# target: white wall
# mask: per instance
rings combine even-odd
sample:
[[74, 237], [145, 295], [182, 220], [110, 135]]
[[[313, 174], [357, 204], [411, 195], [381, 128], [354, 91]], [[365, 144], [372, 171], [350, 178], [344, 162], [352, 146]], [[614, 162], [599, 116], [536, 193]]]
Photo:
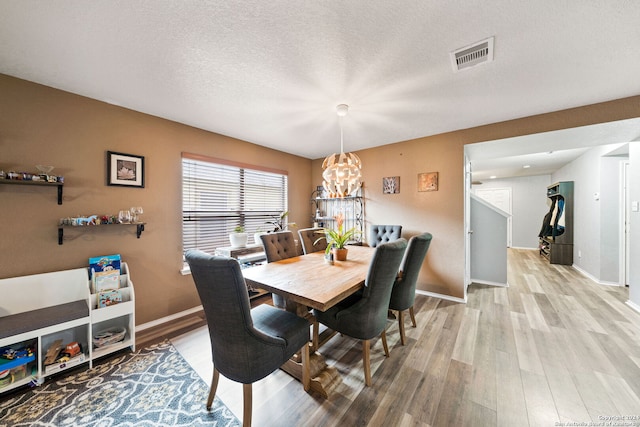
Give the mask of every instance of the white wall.
[[599, 280], [606, 283], [620, 284], [620, 265], [622, 253], [620, 249], [621, 235], [621, 189], [623, 185], [621, 173], [621, 162], [629, 157], [605, 157], [601, 159], [600, 205], [600, 240], [601, 244], [600, 251], [601, 262]]
[[[633, 304], [636, 309], [640, 309], [640, 211], [632, 211], [630, 215], [630, 220], [631, 224], [630, 231], [630, 255], [629, 278], [629, 301]], [[640, 204], [640, 141], [636, 141], [629, 144], [629, 155], [630, 165], [629, 172], [630, 194], [630, 200]]]
[[[620, 193], [620, 183], [612, 174], [618, 177], [618, 172], [612, 173], [613, 166], [610, 160], [603, 159], [607, 154], [620, 147], [621, 143], [592, 148], [576, 160], [562, 168], [552, 175], [552, 182], [565, 181], [574, 181], [574, 265], [590, 275], [598, 281], [617, 283], [619, 275], [618, 262], [603, 258], [604, 251], [618, 245], [619, 230], [615, 228], [615, 218], [613, 225], [602, 221], [602, 217], [609, 218], [619, 217], [619, 205], [612, 200]], [[597, 192], [601, 196], [598, 200], [594, 197]], [[607, 234], [603, 242], [603, 233]], [[603, 205], [603, 194], [606, 194]]]
[[507, 223], [508, 215], [482, 199], [472, 194], [470, 200], [470, 224], [472, 232], [471, 237], [471, 261], [470, 270], [472, 282], [493, 285], [507, 285], [507, 249], [506, 245], [507, 235]]
[[552, 183], [550, 175], [538, 175], [540, 176], [517, 177], [503, 179], [485, 180], [482, 185], [472, 185], [472, 190], [487, 188], [512, 188], [512, 247], [519, 248], [538, 248], [538, 234], [541, 228], [543, 219], [549, 208], [546, 192], [546, 187]]

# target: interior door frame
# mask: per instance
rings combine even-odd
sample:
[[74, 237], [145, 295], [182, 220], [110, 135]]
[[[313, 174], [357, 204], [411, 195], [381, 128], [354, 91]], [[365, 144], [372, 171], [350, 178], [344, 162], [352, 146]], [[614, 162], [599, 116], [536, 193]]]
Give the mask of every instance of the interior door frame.
[[470, 204], [472, 181], [472, 165], [465, 151], [464, 158], [464, 166], [463, 170], [464, 176], [464, 247], [465, 254], [464, 271], [464, 300], [467, 301], [467, 289], [471, 282], [471, 256], [470, 252], [471, 244], [470, 239], [473, 232], [470, 227]]
[[629, 229], [630, 225], [630, 188], [628, 175], [630, 166], [629, 159], [620, 161], [620, 180], [621, 184], [620, 193], [620, 245], [620, 249], [619, 282], [620, 286], [628, 286], [629, 283], [630, 247]]

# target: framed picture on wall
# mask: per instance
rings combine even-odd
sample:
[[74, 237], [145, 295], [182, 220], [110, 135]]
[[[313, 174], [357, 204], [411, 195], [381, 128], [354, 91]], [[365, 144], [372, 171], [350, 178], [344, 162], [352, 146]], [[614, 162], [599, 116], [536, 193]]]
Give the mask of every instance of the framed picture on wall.
[[126, 186], [144, 188], [144, 157], [140, 156], [109, 151], [107, 153], [107, 184], [113, 186]]
[[431, 172], [427, 173], [418, 173], [418, 191], [421, 192], [438, 191], [438, 172]]
[[400, 176], [395, 176], [393, 177], [383, 177], [383, 194], [395, 194], [400, 193]]

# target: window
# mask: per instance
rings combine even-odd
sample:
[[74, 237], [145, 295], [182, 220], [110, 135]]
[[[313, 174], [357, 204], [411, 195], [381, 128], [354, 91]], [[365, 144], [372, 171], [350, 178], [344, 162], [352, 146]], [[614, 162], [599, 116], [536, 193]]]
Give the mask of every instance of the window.
[[243, 226], [249, 235], [265, 227], [265, 223], [272, 220], [283, 212], [287, 211], [287, 172], [269, 170], [206, 157], [183, 153], [182, 159], [183, 179], [183, 250], [198, 249], [213, 254], [217, 247], [229, 246], [229, 234], [238, 226]]

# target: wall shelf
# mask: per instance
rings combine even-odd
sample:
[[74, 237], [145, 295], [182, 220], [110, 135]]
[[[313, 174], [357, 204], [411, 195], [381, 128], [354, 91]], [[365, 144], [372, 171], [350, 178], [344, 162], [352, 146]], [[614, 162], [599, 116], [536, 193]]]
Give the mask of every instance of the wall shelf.
[[26, 180], [0, 179], [0, 184], [19, 185], [45, 186], [53, 186], [57, 187], [57, 195], [58, 205], [62, 205], [63, 189], [63, 183], [57, 182], [34, 181]]
[[64, 229], [73, 229], [77, 230], [84, 231], [88, 229], [92, 229], [107, 228], [127, 226], [136, 226], [136, 237], [139, 239], [141, 235], [145, 228], [146, 223], [143, 222], [139, 223], [134, 223], [112, 224], [90, 225], [77, 226], [65, 225], [58, 225], [58, 244], [61, 245], [63, 244], [64, 236]]

